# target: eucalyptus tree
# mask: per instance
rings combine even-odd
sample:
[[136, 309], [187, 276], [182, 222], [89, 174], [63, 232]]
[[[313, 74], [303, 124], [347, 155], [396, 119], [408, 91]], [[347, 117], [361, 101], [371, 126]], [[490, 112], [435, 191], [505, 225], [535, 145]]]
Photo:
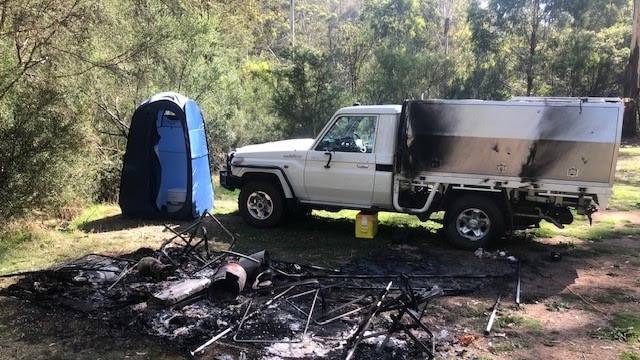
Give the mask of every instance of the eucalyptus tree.
[[338, 79], [343, 85], [350, 95], [351, 99], [356, 102], [362, 101], [364, 97], [363, 92], [365, 88], [367, 78], [366, 67], [372, 62], [375, 45], [373, 34], [365, 16], [361, 13], [360, 8], [353, 7], [341, 10], [344, 11], [337, 14], [337, 18], [330, 34], [330, 46], [329, 50], [335, 63]]
[[548, 86], [550, 95], [563, 96], [622, 96], [621, 80], [628, 53], [627, 42], [628, 28], [621, 23], [614, 26], [597, 30], [583, 29], [574, 29], [565, 31], [558, 37], [556, 50], [548, 62], [549, 66], [542, 79]]
[[258, 106], [262, 103], [266, 108], [268, 93], [258, 97], [252, 94], [257, 88], [247, 81], [243, 65], [266, 50], [256, 45], [254, 35], [270, 41], [274, 40], [267, 34], [261, 34], [262, 29], [252, 20], [260, 18], [263, 8], [261, 3], [240, 1], [218, 2], [187, 0], [169, 2], [158, 0], [142, 0], [138, 1], [112, 0], [104, 5], [102, 21], [94, 27], [92, 32], [94, 44], [92, 56], [96, 59], [108, 59], [110, 64], [91, 73], [92, 85], [90, 89], [96, 103], [96, 128], [101, 135], [102, 163], [111, 166], [103, 172], [113, 179], [101, 183], [112, 184], [111, 192], [117, 189], [121, 156], [130, 118], [137, 104], [153, 94], [164, 91], [177, 91], [193, 99], [201, 105], [207, 125], [210, 151], [214, 159], [239, 140], [242, 122], [256, 126], [257, 121], [245, 121], [251, 112], [246, 109], [248, 103]]
[[288, 65], [279, 67], [275, 72], [276, 84], [274, 88], [273, 99], [276, 112], [282, 120], [281, 127], [283, 134], [287, 136], [301, 136], [308, 137], [317, 135], [331, 114], [340, 106], [344, 104], [345, 97], [344, 88], [335, 84], [336, 73], [328, 53], [297, 45], [288, 56]]
[[630, 2], [626, 0], [614, 0], [562, 1], [558, 0], [554, 5], [556, 35], [549, 45], [552, 51], [547, 61], [548, 65], [542, 79], [548, 86], [550, 94], [566, 96], [621, 96], [621, 81], [624, 65], [628, 51], [627, 47], [630, 31]]
[[408, 97], [432, 96], [440, 96], [448, 84], [449, 73], [452, 69], [450, 59], [445, 56], [441, 33], [442, 18], [436, 2], [422, 2], [415, 0], [371, 0], [363, 2], [362, 16], [371, 28], [371, 41], [373, 45], [372, 60], [366, 68], [366, 82], [365, 99], [372, 103], [399, 102]]
[[631, 99], [625, 111], [623, 134], [629, 137], [635, 137], [638, 133], [638, 121], [640, 97], [639, 90], [640, 92], [640, 0], [633, 0], [632, 36], [630, 43], [630, 50], [623, 81], [623, 93], [626, 98]]
[[487, 5], [495, 18], [494, 24], [502, 41], [502, 47], [501, 51], [510, 56], [509, 62], [513, 67], [514, 75], [520, 79], [522, 86], [518, 87], [516, 82], [512, 88], [513, 93], [525, 95], [531, 95], [539, 92], [540, 84], [538, 83], [540, 70], [547, 63], [544, 59], [546, 55], [548, 37], [552, 36], [554, 19], [552, 11], [555, 0], [490, 0]]
[[471, 1], [465, 11], [466, 19], [470, 39], [469, 44], [469, 62], [466, 70], [457, 74], [456, 83], [452, 90], [452, 97], [487, 99], [499, 100], [511, 97], [511, 80], [512, 72], [508, 64], [508, 54], [502, 51], [502, 39], [499, 33], [495, 31], [495, 17], [489, 9], [478, 1]]
[[476, 62], [474, 70], [464, 83], [466, 92], [478, 88], [478, 84], [486, 84], [481, 86], [490, 97], [509, 97], [514, 95], [607, 96], [619, 94], [620, 71], [628, 28], [628, 21], [625, 15], [629, 8], [629, 0], [587, 0], [583, 1], [563, 0], [490, 0], [485, 4], [474, 0], [470, 5], [467, 12], [473, 40], [473, 51]]

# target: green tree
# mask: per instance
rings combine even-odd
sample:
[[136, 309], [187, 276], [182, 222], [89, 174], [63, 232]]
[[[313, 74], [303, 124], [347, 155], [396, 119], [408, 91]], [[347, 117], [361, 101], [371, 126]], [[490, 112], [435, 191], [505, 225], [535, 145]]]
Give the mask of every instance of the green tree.
[[0, 48], [3, 52], [3, 58], [0, 63], [0, 201], [3, 205], [0, 209], [0, 219], [5, 220], [24, 214], [31, 209], [53, 209], [66, 203], [79, 201], [90, 190], [90, 184], [80, 175], [90, 154], [81, 145], [89, 142], [92, 136], [85, 131], [88, 118], [82, 115], [87, 98], [79, 90], [75, 81], [77, 74], [83, 71], [82, 60], [85, 56], [82, 44], [86, 41], [94, 4], [89, 1], [76, 0], [58, 1], [39, 0], [26, 3], [3, 2], [0, 6]]
[[[539, 78], [540, 69], [545, 65], [544, 55], [547, 38], [552, 34], [551, 28], [554, 20], [552, 16], [553, 0], [489, 0], [489, 8], [495, 17], [495, 25], [499, 30], [499, 35], [503, 40], [503, 47], [500, 51], [511, 56], [510, 62], [514, 64], [514, 70], [524, 82], [522, 92], [526, 95], [538, 94], [541, 84], [536, 83]], [[515, 85], [511, 88], [518, 89]]]
[[237, 115], [244, 89], [240, 79], [240, 69], [237, 65], [253, 45], [248, 36], [239, 31], [222, 30], [219, 15], [224, 14], [229, 23], [240, 27], [246, 22], [231, 5], [187, 0], [172, 2], [156, 0], [132, 2], [126, 1], [116, 1], [103, 8], [101, 23], [93, 28], [93, 61], [108, 64], [97, 69], [90, 74], [92, 86], [87, 87], [96, 102], [96, 130], [101, 134], [100, 153], [104, 167], [98, 171], [100, 184], [110, 184], [110, 188], [102, 189], [102, 193], [114, 195], [117, 191], [119, 172], [130, 118], [135, 108], [141, 101], [158, 92], [175, 91], [194, 99], [201, 106], [207, 125], [211, 157], [216, 160], [218, 154], [225, 153], [234, 142], [231, 123]]
[[638, 117], [640, 98], [640, 16], [640, 0], [633, 0], [633, 21], [631, 41], [629, 56], [625, 70], [623, 81], [623, 95], [630, 100], [627, 107], [625, 108], [623, 134], [628, 137], [635, 137], [638, 133]]
[[[472, 35], [472, 49], [476, 61], [469, 76], [457, 80], [462, 94], [485, 98], [503, 98], [515, 95], [598, 96], [614, 96], [620, 93], [620, 71], [614, 71], [621, 68], [623, 44], [627, 36], [628, 21], [624, 15], [629, 4], [628, 0], [590, 0], [579, 2], [567, 0], [491, 0], [485, 8], [479, 1], [472, 1], [467, 11], [468, 21]], [[482, 94], [474, 90], [483, 89]]]
[[472, 1], [465, 10], [465, 23], [468, 28], [469, 36], [469, 50], [466, 54], [471, 60], [466, 63], [466, 71], [460, 71], [455, 74], [456, 78], [451, 93], [451, 97], [464, 98], [493, 99], [498, 100], [507, 98], [511, 96], [511, 75], [507, 54], [501, 52], [502, 44], [500, 35], [495, 31], [494, 18], [490, 10], [477, 1]]
[[288, 136], [316, 136], [337, 107], [343, 105], [344, 91], [341, 87], [334, 85], [335, 73], [328, 55], [310, 49], [297, 46], [290, 55], [290, 64], [282, 66], [275, 71], [276, 81], [273, 98], [276, 112], [283, 121], [281, 126], [284, 134]]
[[571, 96], [619, 96], [621, 91], [620, 81], [627, 51], [626, 46], [629, 36], [629, 0], [590, 0], [582, 2], [564, 1], [554, 2], [554, 35], [548, 42], [548, 65], [541, 74], [541, 79], [547, 86], [550, 95]]
[[[365, 65], [366, 73], [365, 89], [363, 91], [365, 100], [375, 103], [400, 103], [404, 98], [442, 97], [450, 94], [453, 80], [460, 69], [468, 61], [463, 44], [469, 38], [458, 21], [459, 12], [450, 9], [445, 12], [441, 11], [437, 2], [421, 2], [414, 0], [371, 0], [363, 4], [363, 17], [370, 27], [372, 32], [371, 38], [374, 45], [372, 60]], [[450, 35], [452, 40], [447, 40]]]
[[558, 40], [558, 45], [554, 56], [549, 63], [548, 74], [545, 78], [550, 88], [550, 94], [560, 96], [621, 96], [621, 79], [628, 51], [625, 45], [628, 32], [627, 28], [620, 25], [602, 29], [598, 31], [590, 30], [567, 30]]
[[333, 46], [330, 50], [335, 63], [339, 78], [341, 83], [346, 85], [355, 101], [362, 98], [362, 85], [363, 69], [370, 60], [372, 54], [373, 46], [372, 37], [366, 24], [357, 19], [347, 19], [338, 23], [334, 29], [331, 42]]
[[[617, 95], [621, 92], [637, 101], [637, 36], [631, 34], [631, 0], [437, 0], [371, 0], [353, 1], [295, 0], [295, 19], [290, 18], [290, 2], [271, 0], [135, 0], [32, 0], [25, 2], [0, 0], [0, 140], [0, 184], [1, 218], [22, 214], [34, 207], [52, 208], [88, 200], [113, 201], [117, 196], [121, 164], [130, 118], [139, 102], [160, 91], [177, 91], [199, 102], [207, 122], [210, 150], [217, 164], [230, 147], [292, 136], [315, 136], [335, 109], [356, 100], [366, 103], [397, 103], [408, 97], [468, 97], [500, 99], [523, 94], [568, 96]], [[292, 46], [290, 19], [295, 21], [296, 43]], [[636, 128], [635, 111], [630, 128]]]

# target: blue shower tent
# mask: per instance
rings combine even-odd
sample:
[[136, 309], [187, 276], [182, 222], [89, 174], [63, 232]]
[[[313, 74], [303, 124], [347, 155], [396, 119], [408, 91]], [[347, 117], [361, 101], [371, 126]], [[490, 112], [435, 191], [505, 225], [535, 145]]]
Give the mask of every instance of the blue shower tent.
[[139, 105], [132, 116], [123, 163], [120, 187], [119, 203], [123, 216], [128, 217], [154, 219], [175, 219], [179, 220], [194, 219], [213, 209], [214, 203], [213, 197], [214, 193], [209, 164], [209, 157], [204, 120], [200, 109], [194, 101], [176, 93], [164, 92], [153, 96]]

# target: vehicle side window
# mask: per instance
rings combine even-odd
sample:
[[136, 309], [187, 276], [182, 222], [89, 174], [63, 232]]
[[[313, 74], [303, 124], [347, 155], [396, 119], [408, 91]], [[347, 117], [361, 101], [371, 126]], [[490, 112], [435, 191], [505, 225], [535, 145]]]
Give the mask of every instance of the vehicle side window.
[[376, 124], [377, 120], [377, 116], [344, 116], [337, 119], [334, 124], [321, 140], [315, 150], [322, 151], [354, 152], [371, 153], [373, 150]]

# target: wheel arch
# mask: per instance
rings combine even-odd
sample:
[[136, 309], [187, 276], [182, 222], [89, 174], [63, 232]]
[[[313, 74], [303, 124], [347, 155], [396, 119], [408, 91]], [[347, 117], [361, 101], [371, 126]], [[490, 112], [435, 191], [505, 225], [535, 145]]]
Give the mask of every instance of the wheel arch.
[[492, 191], [484, 191], [468, 190], [454, 189], [448, 191], [443, 198], [441, 208], [446, 212], [461, 198], [469, 197], [470, 198], [475, 197], [480, 198], [484, 198], [493, 202], [501, 210], [506, 224], [511, 224], [511, 220], [513, 211], [505, 190], [500, 192]]
[[268, 182], [280, 188], [285, 198], [291, 199], [295, 197], [292, 186], [283, 170], [279, 168], [260, 168], [260, 170], [249, 169], [242, 175], [242, 186], [243, 186], [251, 182], [260, 181]]

